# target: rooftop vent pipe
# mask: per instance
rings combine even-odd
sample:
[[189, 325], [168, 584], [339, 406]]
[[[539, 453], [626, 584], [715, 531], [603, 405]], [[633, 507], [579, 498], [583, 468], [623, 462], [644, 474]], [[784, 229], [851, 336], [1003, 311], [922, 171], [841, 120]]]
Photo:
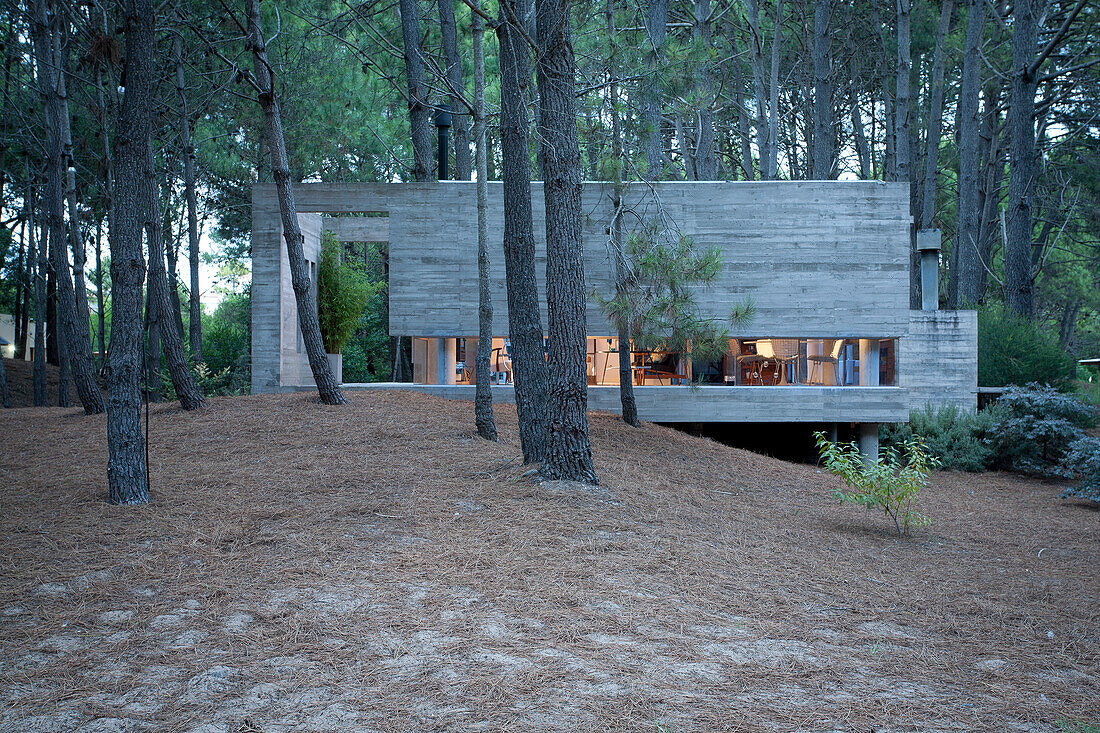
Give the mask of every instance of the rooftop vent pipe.
[[435, 124], [438, 130], [438, 159], [437, 166], [438, 180], [449, 180], [448, 159], [448, 131], [452, 123], [452, 116], [448, 105], [444, 103], [438, 106], [435, 111]]
[[941, 248], [941, 232], [937, 229], [919, 230], [916, 234], [916, 247], [920, 256], [920, 275], [922, 299], [922, 311], [934, 311], [939, 309], [938, 276], [939, 255]]

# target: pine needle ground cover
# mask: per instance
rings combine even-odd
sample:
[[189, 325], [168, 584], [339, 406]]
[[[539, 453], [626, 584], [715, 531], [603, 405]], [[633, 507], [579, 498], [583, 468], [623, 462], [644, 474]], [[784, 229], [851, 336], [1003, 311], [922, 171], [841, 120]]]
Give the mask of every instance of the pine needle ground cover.
[[470, 404], [407, 393], [359, 393], [344, 407], [322, 406], [313, 394], [216, 398], [193, 415], [164, 404], [151, 408], [151, 503], [147, 508], [106, 505], [104, 419], [57, 408], [0, 411], [0, 731], [242, 731], [629, 730], [1057, 730], [1061, 721], [1100, 721], [1100, 514], [1085, 504], [1057, 500], [1061, 486], [1007, 475], [934, 474], [915, 507], [933, 523], [902, 540], [881, 517], [840, 506], [828, 497], [837, 480], [810, 466], [789, 464], [652, 425], [633, 430], [611, 416], [593, 415], [592, 431], [600, 488], [532, 483], [519, 462], [514, 409], [498, 405], [499, 445], [475, 438]]

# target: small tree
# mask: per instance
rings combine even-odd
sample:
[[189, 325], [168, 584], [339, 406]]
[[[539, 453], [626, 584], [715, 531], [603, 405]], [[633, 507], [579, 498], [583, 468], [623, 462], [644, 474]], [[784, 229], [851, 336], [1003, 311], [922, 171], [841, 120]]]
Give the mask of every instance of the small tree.
[[[627, 324], [635, 347], [647, 351], [661, 349], [704, 360], [719, 357], [728, 347], [730, 325], [743, 325], [755, 316], [755, 305], [747, 300], [732, 310], [728, 319], [712, 318], [703, 314], [696, 298], [697, 289], [712, 285], [720, 273], [722, 264], [721, 250], [714, 248], [701, 251], [690, 237], [665, 238], [654, 226], [630, 236], [625, 246], [625, 258], [629, 273], [612, 299], [594, 294], [612, 325]], [[621, 358], [629, 358], [629, 345], [620, 344]]]
[[338, 354], [357, 327], [370, 298], [379, 285], [384, 287], [384, 283], [370, 284], [359, 268], [343, 262], [340, 253], [340, 245], [332, 232], [326, 231], [322, 237], [321, 254], [318, 270], [318, 314], [321, 334], [325, 350], [328, 354]]
[[921, 440], [915, 437], [906, 442], [903, 450], [908, 459], [903, 462], [897, 451], [890, 449], [874, 463], [867, 462], [855, 443], [842, 444], [830, 441], [824, 432], [816, 432], [814, 436], [826, 470], [844, 480], [849, 490], [833, 489], [832, 496], [844, 503], [860, 504], [871, 510], [880, 509], [893, 521], [899, 536], [907, 535], [913, 525], [927, 524], [930, 520], [913, 510], [912, 505], [920, 489], [926, 485], [929, 471], [937, 463], [925, 451]]

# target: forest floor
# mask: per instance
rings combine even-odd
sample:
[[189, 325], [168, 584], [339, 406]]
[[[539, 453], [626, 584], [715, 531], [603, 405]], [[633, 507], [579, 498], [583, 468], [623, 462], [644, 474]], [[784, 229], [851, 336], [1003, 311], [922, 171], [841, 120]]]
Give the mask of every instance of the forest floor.
[[497, 406], [502, 442], [490, 445], [474, 436], [470, 404], [408, 393], [351, 394], [348, 407], [321, 406], [312, 394], [214, 399], [193, 415], [166, 404], [151, 408], [151, 504], [139, 508], [106, 504], [104, 418], [56, 408], [0, 411], [0, 731], [263, 733], [302, 731], [620, 730], [1069, 731], [1100, 722], [1100, 511], [1057, 498], [1061, 486], [1005, 475], [935, 474], [918, 504], [933, 524], [902, 540], [885, 517], [829, 499], [833, 479], [812, 466], [786, 463], [650, 424], [634, 430], [608, 415], [591, 417], [600, 488], [535, 482], [519, 462], [514, 408]]

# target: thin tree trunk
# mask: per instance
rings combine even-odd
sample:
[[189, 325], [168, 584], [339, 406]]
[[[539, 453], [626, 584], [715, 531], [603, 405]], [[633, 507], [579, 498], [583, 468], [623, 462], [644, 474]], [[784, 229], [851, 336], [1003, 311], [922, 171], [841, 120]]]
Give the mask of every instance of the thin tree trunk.
[[31, 247], [36, 256], [37, 268], [35, 279], [35, 331], [33, 360], [34, 400], [34, 407], [48, 407], [47, 377], [46, 372], [46, 303], [47, 299], [46, 276], [48, 268], [48, 242], [43, 240], [43, 236], [48, 236], [44, 230], [39, 230], [37, 248], [32, 240]]
[[1032, 209], [1037, 168], [1034, 103], [1037, 82], [1030, 70], [1037, 53], [1037, 24], [1035, 0], [1016, 0], [1013, 9], [1011, 97], [1008, 111], [1009, 153], [1010, 160], [1007, 217], [1007, 244], [1004, 257], [1005, 304], [1019, 317], [1031, 320], [1034, 308], [1034, 278], [1032, 270]]
[[443, 54], [448, 82], [452, 90], [450, 107], [453, 112], [453, 125], [455, 152], [455, 171], [457, 180], [470, 180], [472, 173], [468, 111], [460, 96], [464, 89], [464, 77], [457, 42], [457, 28], [453, 0], [438, 0]]
[[854, 84], [850, 84], [849, 90], [851, 109], [851, 120], [860, 168], [860, 178], [866, 180], [872, 178], [871, 155], [871, 148], [869, 144], [860, 109], [858, 96]]
[[576, 67], [572, 44], [568, 2], [561, 0], [537, 0], [537, 26], [539, 106], [539, 128], [543, 144], [543, 161], [547, 259], [546, 278], [547, 288], [550, 386], [548, 403], [549, 425], [546, 452], [540, 471], [545, 478], [598, 483], [592, 460], [587, 418], [586, 329], [586, 293], [584, 281], [581, 230], [581, 167], [576, 125], [575, 73]]
[[321, 339], [316, 302], [304, 256], [304, 239], [298, 221], [280, 112], [271, 69], [268, 63], [265, 44], [260, 24], [259, 0], [248, 0], [248, 20], [251, 51], [255, 59], [255, 77], [261, 92], [257, 96], [264, 115], [266, 137], [272, 165], [272, 174], [276, 187], [298, 315], [298, 319], [312, 373], [322, 402], [329, 404], [346, 404], [345, 400], [334, 377]]
[[768, 101], [769, 97], [765, 80], [766, 73], [763, 48], [764, 41], [761, 28], [759, 0], [746, 0], [746, 13], [752, 37], [750, 58], [753, 73], [754, 97], [756, 108], [756, 123], [757, 144], [761, 177], [765, 180], [770, 180], [769, 167], [771, 156], [771, 147], [775, 141], [771, 139], [771, 128]]
[[[100, 413], [107, 409], [96, 381], [90, 358], [90, 336], [86, 305], [82, 314], [77, 307], [79, 302], [70, 273], [65, 233], [63, 175], [66, 161], [71, 153], [68, 106], [64, 72], [60, 19], [56, 14], [51, 28], [45, 0], [35, 0], [34, 43], [40, 91], [45, 112], [46, 184], [45, 202], [49, 231], [49, 248], [53, 258], [54, 279], [57, 284], [57, 297], [59, 330], [58, 337], [65, 342], [58, 347], [61, 370], [59, 381], [59, 405], [68, 407], [69, 370], [73, 371], [79, 398], [87, 415]], [[75, 217], [70, 221], [77, 239], [79, 234]], [[77, 281], [83, 285], [82, 271]]]
[[472, 15], [473, 32], [474, 80], [473, 130], [476, 146], [476, 186], [478, 229], [478, 287], [479, 303], [478, 314], [479, 334], [475, 364], [475, 424], [480, 436], [491, 441], [497, 440], [490, 379], [490, 367], [493, 333], [493, 312], [490, 283], [490, 262], [488, 252], [488, 171], [486, 141], [484, 43], [484, 28], [481, 16], [477, 12], [476, 0], [475, 11]]
[[643, 118], [645, 126], [644, 146], [647, 164], [647, 175], [653, 180], [659, 180], [664, 167], [663, 140], [661, 129], [662, 118], [660, 85], [658, 80], [666, 38], [669, 7], [669, 0], [647, 0], [645, 23], [647, 38], [646, 54], [647, 75], [642, 88], [643, 104]]
[[683, 125], [681, 113], [676, 112], [674, 116], [674, 128], [684, 166], [684, 175], [687, 180], [696, 180], [696, 172], [695, 163], [692, 151], [692, 147], [687, 139], [687, 135]]
[[399, 0], [399, 8], [403, 37], [411, 136], [414, 157], [413, 176], [416, 181], [425, 181], [434, 179], [433, 151], [430, 115], [429, 93], [426, 81], [425, 64], [421, 49], [421, 35], [417, 0]]
[[[183, 410], [192, 410], [204, 406], [204, 396], [197, 386], [187, 361], [186, 354], [182, 340], [182, 329], [176, 322], [172, 312], [178, 313], [178, 308], [174, 307], [170, 293], [170, 284], [166, 276], [161, 207], [158, 202], [158, 190], [151, 139], [146, 149], [143, 191], [147, 215], [146, 226], [149, 255], [149, 295], [151, 310], [158, 315], [159, 335], [169, 374]], [[151, 349], [154, 359], [159, 363], [155, 350]]]
[[0, 404], [6, 409], [11, 407], [10, 395], [7, 381], [4, 363], [4, 359], [0, 357]]
[[769, 109], [768, 122], [769, 128], [768, 135], [770, 142], [767, 165], [767, 180], [775, 180], [778, 172], [778, 150], [779, 112], [779, 72], [782, 42], [783, 12], [783, 0], [776, 0], [776, 9], [771, 50], [768, 105]]
[[[745, 82], [742, 63], [738, 58], [734, 58], [731, 63], [733, 64], [733, 89], [737, 128], [737, 135], [739, 139], [741, 158], [741, 169], [744, 180], [753, 180], [755, 176], [748, 111], [745, 106]], [[730, 34], [733, 51], [733, 55], [737, 57], [737, 46], [736, 31], [734, 28]]]
[[[613, 49], [608, 61], [608, 76], [610, 81], [608, 93], [611, 123], [612, 165], [612, 202], [611, 245], [614, 259], [617, 296], [622, 297], [628, 285], [628, 269], [623, 240], [622, 220], [623, 164], [623, 145], [619, 112], [618, 59]], [[639, 426], [631, 369], [632, 353], [628, 318], [618, 318], [617, 324], [621, 418], [628, 424], [635, 427]], [[609, 38], [614, 38], [616, 32], [613, 0], [608, 0], [605, 13]]]
[[106, 365], [106, 339], [105, 306], [103, 283], [102, 250], [102, 217], [97, 223], [95, 247], [95, 255], [96, 269], [95, 273], [97, 297], [97, 309], [98, 331], [97, 336], [99, 351], [99, 367], [101, 371]]
[[173, 51], [175, 66], [175, 84], [180, 107], [179, 112], [180, 140], [184, 165], [184, 188], [188, 222], [188, 258], [190, 274], [189, 313], [189, 330], [190, 352], [195, 363], [203, 362], [200, 276], [199, 272], [200, 242], [198, 225], [195, 153], [191, 137], [191, 120], [187, 102], [185, 71], [182, 54], [182, 41], [178, 35], [174, 38]]
[[21, 264], [19, 274], [23, 296], [20, 308], [15, 315], [16, 320], [22, 324], [17, 334], [14, 355], [17, 360], [25, 360], [30, 320], [30, 302], [33, 296], [34, 270], [35, 265], [34, 236], [33, 180], [30, 174], [30, 168], [27, 164], [23, 208], [23, 226], [21, 236], [21, 249], [25, 254]]
[[979, 201], [979, 167], [980, 123], [979, 107], [981, 64], [981, 47], [985, 18], [985, 0], [967, 0], [968, 20], [961, 83], [956, 110], [956, 123], [959, 139], [959, 166], [956, 240], [953, 255], [954, 266], [951, 273], [950, 308], [971, 307], [981, 299], [982, 264], [979, 260], [979, 243], [981, 223], [981, 209]]
[[[910, 0], [895, 0], [897, 12], [897, 41], [898, 39], [894, 132], [895, 136], [896, 180], [907, 184], [909, 192], [910, 212], [912, 209], [912, 185], [913, 177], [911, 159], [911, 118], [910, 79], [912, 65], [910, 39]], [[910, 235], [910, 309], [920, 309], [921, 303], [919, 256]]]
[[[145, 297], [145, 325], [146, 337], [145, 360], [145, 397], [147, 401], [157, 402], [161, 401], [161, 367], [162, 339], [161, 335], [163, 322], [158, 304], [157, 284], [149, 271]], [[146, 237], [151, 239], [151, 232], [146, 228]]]
[[503, 17], [496, 29], [500, 49], [501, 99], [500, 125], [504, 208], [504, 247], [510, 340], [512, 348], [513, 375], [521, 444], [525, 463], [537, 463], [543, 460], [546, 451], [548, 374], [537, 286], [530, 183], [529, 122], [526, 110], [527, 92], [531, 82], [530, 54], [526, 40], [519, 29], [531, 10], [530, 0], [504, 0], [501, 7]]
[[938, 170], [938, 155], [940, 142], [945, 91], [944, 81], [946, 54], [946, 40], [950, 29], [955, 7], [955, 0], [943, 0], [940, 21], [933, 56], [933, 66], [931, 83], [931, 96], [927, 132], [921, 214], [919, 224], [920, 229], [932, 229], [935, 210], [936, 190], [936, 182]]
[[[714, 115], [712, 109], [715, 102], [711, 66], [709, 57], [700, 63], [695, 72], [695, 85], [697, 98], [695, 148], [695, 172], [697, 180], [716, 180], [718, 175], [715, 148]], [[710, 0], [693, 0], [693, 36], [703, 49], [709, 54], [712, 46], [710, 11]]]
[[154, 11], [152, 5], [141, 0], [126, 0], [123, 6], [126, 47], [125, 64], [126, 91], [120, 109], [113, 157], [118, 185], [115, 215], [110, 227], [112, 328], [107, 373], [108, 494], [110, 503], [147, 503], [149, 496], [144, 437], [141, 430], [141, 395], [140, 390], [142, 286], [145, 278], [146, 264], [142, 248], [142, 232], [145, 215], [141, 190], [144, 158], [151, 134], [152, 101], [155, 66]]
[[813, 169], [812, 177], [817, 180], [829, 180], [832, 176], [835, 151], [831, 73], [831, 62], [829, 26], [832, 9], [830, 0], [814, 0], [814, 33], [813, 56], [814, 92], [814, 122]]

